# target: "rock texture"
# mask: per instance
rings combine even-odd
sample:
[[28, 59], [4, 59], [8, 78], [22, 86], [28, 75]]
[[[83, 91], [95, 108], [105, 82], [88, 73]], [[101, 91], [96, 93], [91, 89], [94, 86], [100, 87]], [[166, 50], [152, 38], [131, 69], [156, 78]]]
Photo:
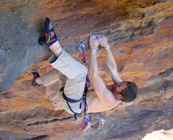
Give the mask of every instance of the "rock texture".
[[[2, 28], [0, 34], [0, 125], [0, 139], [7, 140], [15, 140], [34, 139], [41, 140], [74, 139], [74, 132], [77, 139], [94, 139], [103, 140], [107, 139], [126, 140], [141, 140], [146, 134], [156, 130], [164, 129], [169, 130], [173, 127], [172, 122], [172, 95], [173, 89], [172, 72], [173, 68], [172, 63], [173, 34], [172, 27], [173, 5], [172, 1], [167, 0], [125, 0], [119, 1], [105, 0], [80, 0], [76, 1], [68, 0], [40, 0], [36, 1], [10, 0], [5, 0], [0, 2], [0, 23]], [[114, 109], [103, 113], [94, 114], [90, 114], [92, 121], [92, 126], [89, 132], [85, 133], [81, 130], [81, 123], [82, 117], [76, 122], [69, 120], [60, 121], [59, 119], [70, 116], [61, 107], [58, 96], [58, 82], [46, 87], [31, 87], [32, 71], [38, 70], [41, 75], [42, 75], [53, 69], [48, 63], [50, 52], [40, 47], [37, 42], [38, 37], [43, 34], [43, 24], [45, 17], [50, 17], [53, 22], [55, 30], [63, 47], [75, 58], [77, 54], [81, 59], [81, 55], [77, 52], [78, 40], [83, 39], [88, 49], [88, 38], [90, 33], [99, 34], [103, 34], [107, 36], [113, 53], [118, 66], [118, 70], [122, 79], [136, 82], [139, 87], [139, 96], [134, 102], [129, 104], [123, 103]], [[98, 55], [99, 71], [106, 84], [111, 84], [111, 77], [105, 63], [105, 53], [104, 50]], [[106, 121], [102, 126], [99, 115]], [[90, 50], [87, 50], [87, 62], [89, 59]]]
[[172, 128], [171, 130], [165, 131], [163, 130], [155, 131], [151, 133], [146, 135], [143, 140], [157, 139], [166, 140], [171, 140], [173, 136], [173, 135], [172, 131], [173, 133]]

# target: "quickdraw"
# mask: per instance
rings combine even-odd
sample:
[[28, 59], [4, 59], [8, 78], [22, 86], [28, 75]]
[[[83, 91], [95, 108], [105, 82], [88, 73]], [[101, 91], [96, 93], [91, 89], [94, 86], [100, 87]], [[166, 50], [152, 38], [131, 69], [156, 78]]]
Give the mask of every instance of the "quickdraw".
[[[83, 42], [83, 40], [80, 40], [78, 49], [81, 54], [82, 54], [83, 60], [84, 61], [82, 61], [85, 66], [86, 66], [87, 68], [88, 64], [86, 61], [85, 50], [85, 46]], [[86, 78], [87, 88], [89, 88], [91, 84], [88, 74]], [[81, 61], [80, 58], [79, 60]]]
[[[91, 126], [91, 122], [89, 118], [87, 112], [86, 114], [87, 109], [86, 96], [89, 86], [90, 88], [91, 83], [88, 74], [86, 78], [86, 83], [85, 87], [84, 96], [82, 97], [86, 98], [82, 101], [86, 102], [83, 104], [85, 104], [84, 113], [84, 119], [82, 125], [82, 130], [86, 131], [84, 132], [88, 131]], [[83, 60], [84, 61], [82, 61], [85, 66], [87, 67], [88, 65], [86, 61], [85, 50], [85, 46], [82, 40], [80, 40], [78, 49], [81, 54], [82, 54]]]
[[[86, 103], [86, 99], [85, 95], [86, 96], [88, 88], [91, 86], [91, 83], [88, 75], [87, 74], [86, 80], [86, 84], [84, 94], [85, 94], [84, 98], [85, 96], [85, 101], [84, 99], [85, 103], [84, 115], [84, 119], [82, 125], [82, 130], [86, 131], [84, 132], [88, 131], [91, 126], [91, 120], [89, 118], [87, 112], [86, 114], [87, 108], [86, 110], [87, 105]], [[77, 57], [78, 61], [83, 63], [87, 68], [88, 64], [86, 61], [85, 50], [85, 46], [83, 42], [83, 40], [80, 40], [78, 49], [81, 54], [82, 54], [83, 60], [83, 61], [80, 60], [78, 56]], [[97, 55], [101, 53], [102, 49], [100, 48], [102, 47], [98, 48], [97, 53]]]

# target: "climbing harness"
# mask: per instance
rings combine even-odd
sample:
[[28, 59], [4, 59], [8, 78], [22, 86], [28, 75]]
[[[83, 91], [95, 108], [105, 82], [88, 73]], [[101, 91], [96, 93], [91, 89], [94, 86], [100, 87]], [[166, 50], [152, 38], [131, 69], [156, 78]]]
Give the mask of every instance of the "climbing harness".
[[[82, 99], [82, 101], [85, 106], [83, 112], [82, 112], [84, 115], [84, 119], [82, 123], [82, 130], [86, 131], [84, 132], [88, 131], [91, 126], [91, 124], [90, 117], [89, 119], [87, 112], [86, 114], [87, 110], [87, 106], [86, 99], [88, 89], [91, 85], [91, 84], [88, 74], [86, 77], [86, 82], [85, 86], [84, 93], [81, 99], [78, 100], [71, 99], [66, 96], [62, 88], [61, 91], [63, 91], [63, 98], [65, 99], [68, 106], [72, 113], [73, 111], [74, 115], [75, 120], [78, 118], [76, 117], [82, 113], [78, 113], [74, 112], [70, 106], [69, 103], [76, 103], [81, 101]], [[88, 64], [86, 61], [85, 50], [85, 46], [83, 42], [83, 40], [80, 40], [78, 49], [79, 51], [82, 55], [83, 60], [80, 60], [78, 56], [77, 57], [78, 61], [82, 63], [83, 63], [87, 68]], [[101, 48], [98, 48], [97, 53], [97, 55], [100, 54], [101, 50]], [[83, 105], [80, 105], [80, 109], [81, 107]]]
[[[86, 131], [85, 132], [89, 129], [91, 125], [90, 122], [91, 122], [89, 118], [87, 112], [86, 114], [87, 108], [86, 98], [88, 89], [90, 86], [91, 85], [90, 80], [88, 74], [86, 77], [86, 82], [85, 86], [84, 93], [81, 99], [77, 100], [71, 99], [66, 96], [64, 92], [63, 88], [59, 91], [62, 92], [63, 98], [65, 99], [68, 106], [72, 113], [74, 113], [74, 116], [75, 120], [78, 118], [76, 117], [82, 113], [77, 113], [73, 111], [69, 104], [70, 103], [76, 103], [82, 101], [80, 105], [80, 108], [82, 108], [82, 102], [84, 105], [84, 110], [82, 112], [84, 115], [84, 119], [82, 125], [82, 130]], [[82, 40], [80, 40], [78, 49], [79, 51], [82, 55], [83, 59], [82, 63], [87, 67], [88, 65], [86, 61], [85, 50], [85, 46]], [[79, 61], [81, 62], [80, 58]]]

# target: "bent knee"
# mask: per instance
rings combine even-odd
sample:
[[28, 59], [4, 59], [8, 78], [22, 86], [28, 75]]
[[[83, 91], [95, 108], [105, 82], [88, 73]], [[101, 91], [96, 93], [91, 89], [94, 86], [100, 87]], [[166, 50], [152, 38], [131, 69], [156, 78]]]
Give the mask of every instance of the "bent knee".
[[87, 74], [87, 68], [84, 66], [80, 67], [80, 70], [78, 72], [78, 73], [74, 79], [75, 79], [78, 80], [76, 79], [80, 80], [81, 78], [81, 80], [85, 78], [86, 78]]

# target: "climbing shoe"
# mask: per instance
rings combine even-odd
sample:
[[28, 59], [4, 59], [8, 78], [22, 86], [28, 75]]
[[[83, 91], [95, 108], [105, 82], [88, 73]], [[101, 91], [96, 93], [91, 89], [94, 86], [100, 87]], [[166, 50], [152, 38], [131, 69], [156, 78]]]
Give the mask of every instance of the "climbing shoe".
[[39, 38], [38, 43], [42, 46], [46, 48], [48, 48], [54, 43], [58, 40], [56, 35], [52, 26], [52, 23], [50, 19], [48, 18], [46, 18], [44, 25], [45, 36], [43, 36]]
[[31, 84], [33, 85], [31, 86], [41, 86], [37, 83], [36, 82], [36, 78], [40, 77], [39, 73], [37, 72], [33, 72], [33, 79]]
[[47, 17], [44, 24], [45, 36], [46, 43], [47, 45], [46, 46], [50, 47], [51, 45], [57, 41], [57, 37], [52, 26], [52, 23], [50, 19], [48, 18]]
[[47, 42], [46, 44], [46, 40], [45, 36], [41, 37], [40, 37], [38, 41], [38, 42], [41, 46], [47, 48], [45, 47], [49, 48]]

